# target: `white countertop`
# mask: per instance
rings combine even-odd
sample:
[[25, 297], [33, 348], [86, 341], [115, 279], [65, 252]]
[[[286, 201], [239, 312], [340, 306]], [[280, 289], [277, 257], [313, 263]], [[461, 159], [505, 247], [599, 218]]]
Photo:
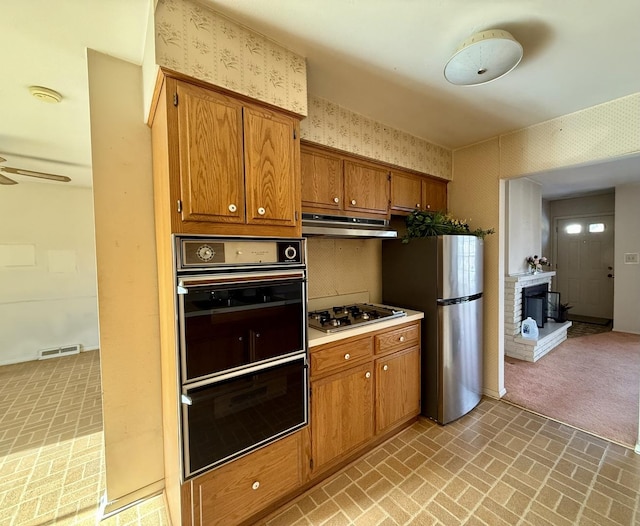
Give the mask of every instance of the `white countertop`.
[[332, 333], [326, 333], [312, 328], [308, 328], [309, 348], [328, 343], [333, 342], [374, 331], [388, 328], [424, 318], [424, 313], [419, 311], [415, 311], [403, 308], [391, 307], [397, 310], [404, 310], [407, 316], [404, 316], [387, 320], [343, 330]]

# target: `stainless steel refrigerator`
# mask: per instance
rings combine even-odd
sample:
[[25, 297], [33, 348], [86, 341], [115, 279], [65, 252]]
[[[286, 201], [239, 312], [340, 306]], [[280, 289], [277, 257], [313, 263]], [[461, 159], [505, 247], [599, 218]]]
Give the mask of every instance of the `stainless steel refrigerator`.
[[483, 240], [475, 236], [447, 235], [412, 239], [405, 245], [401, 240], [385, 240], [382, 244], [382, 297], [385, 304], [419, 310], [425, 313], [421, 329], [422, 361], [422, 414], [442, 424], [450, 422], [466, 414], [480, 402], [482, 388], [482, 344]]

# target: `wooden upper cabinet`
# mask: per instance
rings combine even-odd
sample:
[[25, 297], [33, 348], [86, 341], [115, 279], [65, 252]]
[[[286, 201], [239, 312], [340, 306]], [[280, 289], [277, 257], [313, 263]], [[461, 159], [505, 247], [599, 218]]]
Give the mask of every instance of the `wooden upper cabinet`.
[[234, 100], [180, 81], [177, 86], [177, 92], [180, 103], [177, 108], [178, 112], [178, 132], [180, 167], [180, 195], [182, 206], [182, 221], [206, 221], [240, 223], [244, 222], [245, 213], [244, 209], [245, 195], [244, 190], [242, 122], [242, 104]]
[[260, 108], [244, 107], [244, 153], [246, 196], [246, 206], [247, 224], [265, 224], [296, 225], [296, 179], [298, 172], [295, 163], [297, 157], [294, 150], [296, 125], [294, 119]]
[[389, 215], [390, 179], [390, 174], [389, 170], [372, 165], [353, 161], [344, 160], [344, 186], [345, 210], [360, 211], [384, 215]]
[[299, 120], [295, 115], [222, 93], [211, 87], [162, 73], [162, 82], [151, 117], [156, 225], [161, 230], [168, 230], [172, 233], [255, 236], [297, 237], [301, 236], [300, 163]]
[[342, 160], [338, 157], [327, 153], [301, 148], [302, 207], [318, 208], [332, 210], [341, 210], [343, 203], [343, 183]]
[[411, 174], [393, 171], [391, 178], [391, 204], [390, 206], [392, 211], [407, 212], [422, 208], [422, 188], [423, 178]]
[[423, 177], [409, 173], [397, 171], [393, 171], [391, 182], [391, 209], [394, 214], [401, 215], [406, 215], [416, 209], [428, 211], [446, 211], [447, 207], [447, 182]]
[[422, 184], [422, 204], [424, 210], [441, 211], [447, 211], [447, 181], [439, 181], [432, 179], [423, 179]]

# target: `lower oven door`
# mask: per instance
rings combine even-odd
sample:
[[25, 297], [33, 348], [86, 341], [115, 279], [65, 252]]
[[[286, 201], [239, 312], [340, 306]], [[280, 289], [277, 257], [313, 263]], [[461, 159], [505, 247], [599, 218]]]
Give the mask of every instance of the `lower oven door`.
[[184, 474], [186, 478], [228, 461], [275, 440], [307, 424], [308, 420], [308, 380], [306, 355], [298, 355], [220, 376], [211, 381], [192, 384], [183, 388], [182, 399]]

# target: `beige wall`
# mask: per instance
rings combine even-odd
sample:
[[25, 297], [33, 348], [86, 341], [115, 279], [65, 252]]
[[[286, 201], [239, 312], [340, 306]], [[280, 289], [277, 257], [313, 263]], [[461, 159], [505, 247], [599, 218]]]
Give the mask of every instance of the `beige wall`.
[[160, 0], [156, 8], [155, 18], [156, 40], [156, 64], [224, 88], [291, 111], [300, 115], [307, 115], [307, 84], [305, 59], [253, 30], [249, 29], [192, 0]]
[[[453, 181], [449, 185], [449, 207], [454, 216], [472, 218], [472, 226], [485, 228], [496, 227], [498, 234], [485, 239], [485, 350], [485, 393], [503, 392], [503, 337], [502, 319], [504, 297], [503, 288], [504, 265], [501, 253], [506, 243], [506, 218], [504, 214], [504, 181], [501, 185], [498, 179], [513, 178], [541, 171], [590, 162], [596, 162], [640, 151], [640, 129], [637, 125], [637, 116], [640, 112], [640, 93], [632, 95], [489, 140], [453, 152]], [[620, 280], [616, 279], [616, 286], [620, 285]]]
[[504, 316], [503, 311], [504, 246], [506, 235], [502, 215], [504, 208], [504, 184], [499, 181], [499, 163], [500, 157], [499, 142], [497, 138], [453, 152], [453, 167], [454, 179], [449, 185], [449, 210], [455, 217], [467, 220], [472, 228], [496, 228], [496, 233], [485, 238], [484, 243], [484, 299], [483, 303], [484, 315], [484, 393], [497, 398], [504, 394], [503, 373], [503, 358], [504, 354], [503, 333]]
[[568, 166], [572, 166], [619, 157], [640, 151], [640, 127], [637, 122], [640, 111], [640, 92], [589, 108], [500, 136], [500, 176], [506, 179]]
[[150, 132], [143, 119], [141, 67], [89, 50], [88, 61], [98, 292], [99, 332], [100, 337], [107, 499], [116, 506], [163, 488], [163, 468], [158, 303], [153, 212]]
[[640, 334], [640, 316], [638, 312], [638, 307], [640, 303], [640, 264], [624, 264], [624, 253], [640, 253], [640, 184], [629, 184], [616, 187], [615, 198], [615, 251], [614, 268], [615, 272], [614, 289], [614, 330]]
[[74, 187], [58, 183], [22, 183], [3, 187], [0, 193], [0, 225], [4, 226], [0, 235], [0, 365], [38, 359], [39, 349], [79, 344], [85, 350], [98, 348], [96, 268], [92, 189], [88, 188]]
[[[308, 284], [308, 295], [310, 300], [353, 294], [357, 294], [361, 297], [360, 301], [381, 302], [381, 240], [371, 239], [345, 239], [309, 238], [307, 242]], [[329, 306], [336, 303], [329, 301]]]
[[450, 180], [452, 175], [452, 154], [450, 150], [368, 118], [329, 101], [310, 95], [309, 100], [308, 117], [301, 122], [301, 136], [310, 141], [368, 157]]
[[549, 253], [542, 253], [541, 227], [542, 222], [541, 185], [525, 178], [506, 182], [507, 230], [506, 250], [507, 262], [506, 273], [509, 275], [527, 272], [528, 267], [526, 257], [535, 255], [551, 257]]

